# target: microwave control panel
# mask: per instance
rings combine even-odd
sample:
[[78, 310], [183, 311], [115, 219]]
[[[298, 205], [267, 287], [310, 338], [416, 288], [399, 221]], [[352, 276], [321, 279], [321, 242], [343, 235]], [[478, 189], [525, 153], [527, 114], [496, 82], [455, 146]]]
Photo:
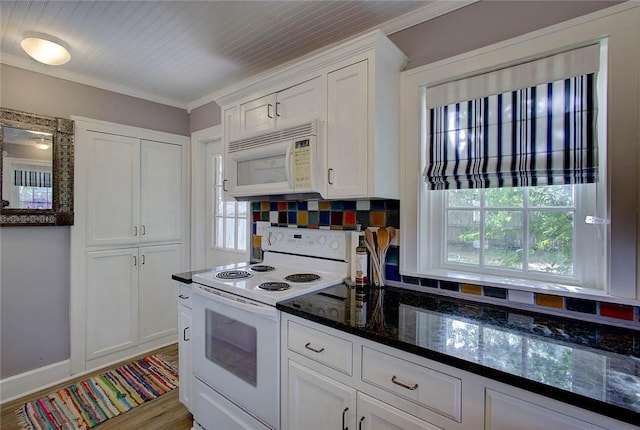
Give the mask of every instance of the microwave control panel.
[[312, 167], [311, 162], [312, 158], [311, 154], [312, 148], [312, 141], [308, 138], [294, 141], [294, 164], [293, 168], [294, 172], [293, 179], [294, 177], [294, 188], [297, 190], [310, 189], [313, 187], [312, 178]]

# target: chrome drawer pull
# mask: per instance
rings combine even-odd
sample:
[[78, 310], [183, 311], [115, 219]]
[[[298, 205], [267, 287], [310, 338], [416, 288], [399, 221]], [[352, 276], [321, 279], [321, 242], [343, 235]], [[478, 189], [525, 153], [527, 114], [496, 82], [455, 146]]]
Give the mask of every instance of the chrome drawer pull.
[[320, 349], [316, 349], [310, 346], [310, 342], [305, 345], [305, 348], [312, 351], [316, 353], [320, 353], [321, 352], [326, 348], [322, 347]]
[[412, 391], [417, 389], [418, 388], [418, 384], [416, 383], [412, 385], [408, 385], [402, 382], [398, 381], [395, 375], [393, 375], [391, 381], [395, 384], [403, 387]]

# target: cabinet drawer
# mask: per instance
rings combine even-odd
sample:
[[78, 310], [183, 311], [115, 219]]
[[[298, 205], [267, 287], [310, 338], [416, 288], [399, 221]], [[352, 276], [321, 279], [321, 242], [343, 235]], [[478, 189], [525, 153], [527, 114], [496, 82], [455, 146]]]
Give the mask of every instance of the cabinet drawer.
[[461, 422], [461, 380], [443, 373], [363, 346], [362, 367], [362, 381], [382, 389], [456, 421]]
[[192, 290], [190, 285], [178, 282], [179, 290], [178, 294], [179, 304], [187, 307], [191, 309], [192, 307]]
[[315, 329], [311, 328], [289, 321], [287, 329], [288, 345], [289, 350], [297, 353], [328, 366], [348, 375], [352, 375], [352, 343], [348, 341]]

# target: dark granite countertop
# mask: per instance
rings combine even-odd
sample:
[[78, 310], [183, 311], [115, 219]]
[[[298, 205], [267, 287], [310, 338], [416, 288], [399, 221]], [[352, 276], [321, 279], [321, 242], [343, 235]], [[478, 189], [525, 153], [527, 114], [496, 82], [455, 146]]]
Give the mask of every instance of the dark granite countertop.
[[198, 270], [180, 273], [174, 274], [172, 274], [172, 278], [173, 280], [187, 284], [191, 284], [193, 275], [210, 271], [214, 270], [212, 269], [200, 269], [202, 270]]
[[[640, 332], [633, 330], [458, 299], [394, 287], [380, 289], [364, 288], [358, 299], [354, 286], [339, 285], [315, 293], [278, 303], [277, 308], [285, 312], [340, 330], [502, 382], [623, 421], [636, 425], [640, 422]], [[359, 313], [356, 306], [364, 296], [366, 304], [366, 314]]]

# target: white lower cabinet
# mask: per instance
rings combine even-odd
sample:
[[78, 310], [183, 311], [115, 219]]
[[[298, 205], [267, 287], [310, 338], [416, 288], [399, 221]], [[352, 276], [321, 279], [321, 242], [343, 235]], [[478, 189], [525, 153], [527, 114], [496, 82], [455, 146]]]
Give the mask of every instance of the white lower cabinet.
[[487, 389], [486, 394], [485, 430], [541, 429], [584, 430], [602, 430], [603, 428], [550, 409], [546, 408], [513, 396]]
[[433, 426], [394, 407], [323, 375], [290, 360], [288, 370], [289, 385], [288, 390], [288, 404], [287, 429], [306, 429], [313, 430], [358, 428], [358, 430], [421, 429], [437, 430], [438, 427]]
[[[165, 342], [172, 340], [177, 332], [176, 303], [175, 287], [170, 275], [179, 271], [181, 258], [180, 244], [166, 245], [92, 251], [87, 253], [87, 292], [86, 313], [92, 317], [86, 319], [86, 357], [88, 361], [137, 347], [144, 348], [146, 344], [151, 348], [155, 346], [154, 342]], [[121, 358], [117, 355], [112, 355], [113, 360]]]
[[192, 328], [191, 286], [187, 284], [179, 283], [178, 308], [178, 326], [179, 378], [180, 383], [179, 388], [179, 399], [191, 412], [191, 407], [193, 383], [192, 381], [193, 375], [191, 336]]
[[384, 402], [378, 400], [358, 391], [357, 398], [358, 430], [391, 430], [395, 429], [416, 430], [422, 429], [435, 430], [440, 430], [440, 428], [430, 424]]
[[282, 354], [282, 428], [290, 430], [315, 429], [388, 430], [392, 429], [465, 430], [631, 430], [640, 428], [614, 419], [457, 368], [284, 313], [281, 322]]
[[332, 379], [306, 368], [295, 361], [289, 360], [288, 365], [288, 413], [286, 419], [288, 429], [303, 429], [314, 430], [354, 428], [356, 415], [356, 390]]

